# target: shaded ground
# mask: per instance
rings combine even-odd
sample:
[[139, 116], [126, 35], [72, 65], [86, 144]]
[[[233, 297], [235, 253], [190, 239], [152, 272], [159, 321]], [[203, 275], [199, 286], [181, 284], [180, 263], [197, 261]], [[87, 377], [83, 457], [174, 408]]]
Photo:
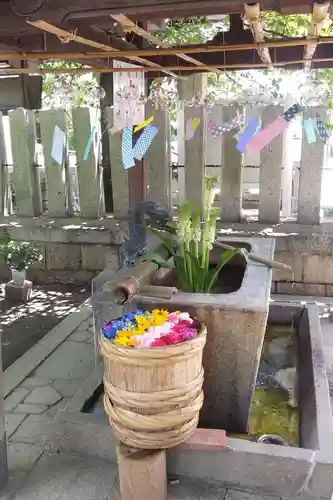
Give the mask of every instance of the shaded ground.
[[78, 306], [90, 296], [90, 291], [89, 287], [81, 287], [70, 285], [41, 285], [34, 286], [31, 300], [26, 303], [14, 304], [16, 303], [6, 301], [4, 297], [4, 286], [0, 287], [0, 319], [2, 347], [3, 367], [4, 370], [20, 357]]

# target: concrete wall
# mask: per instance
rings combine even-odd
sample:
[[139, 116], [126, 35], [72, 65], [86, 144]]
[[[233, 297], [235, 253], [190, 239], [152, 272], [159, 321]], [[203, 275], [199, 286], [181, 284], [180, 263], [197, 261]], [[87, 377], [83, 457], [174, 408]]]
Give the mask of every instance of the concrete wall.
[[[34, 242], [38, 245], [45, 259], [28, 270], [28, 278], [40, 283], [54, 283], [71, 282], [79, 284], [90, 283], [93, 278], [107, 266], [118, 270], [118, 262], [117, 251], [123, 237], [124, 231], [121, 224], [112, 220], [98, 220], [91, 223], [76, 218], [54, 220], [43, 218], [30, 218], [20, 219], [11, 218], [2, 229], [8, 231], [11, 237], [16, 240], [25, 240]], [[0, 280], [9, 280], [10, 272], [8, 266], [0, 265]]]
[[293, 272], [274, 270], [273, 274], [272, 293], [296, 295], [333, 296], [333, 222], [323, 223], [319, 225], [303, 225], [292, 222], [286, 222], [275, 225], [254, 223], [240, 224], [223, 224], [222, 229], [224, 234], [241, 235], [276, 237], [275, 254], [275, 259], [292, 266]]

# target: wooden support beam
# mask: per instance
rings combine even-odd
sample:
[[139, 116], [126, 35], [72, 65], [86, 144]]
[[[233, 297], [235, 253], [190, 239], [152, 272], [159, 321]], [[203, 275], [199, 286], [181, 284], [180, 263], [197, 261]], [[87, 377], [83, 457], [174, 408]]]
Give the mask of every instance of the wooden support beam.
[[[43, 31], [54, 34], [59, 38], [63, 40], [67, 43], [71, 41], [75, 41], [84, 45], [98, 49], [102, 51], [115, 51], [114, 47], [83, 37], [77, 34], [76, 31], [70, 31], [59, 28], [49, 23], [42, 20], [36, 21], [32, 21], [26, 20], [27, 23], [40, 29]], [[177, 77], [177, 75], [164, 70], [161, 66], [151, 61], [135, 56], [129, 56], [128, 58], [133, 61], [142, 64], [152, 67], [172, 76]]]
[[[163, 48], [166, 49], [170, 47], [170, 44], [163, 41], [154, 35], [145, 30], [139, 26], [129, 18], [122, 14], [115, 14], [110, 16], [123, 26], [126, 31], [132, 32], [140, 36], [146, 40]], [[189, 56], [184, 53], [177, 53], [178, 57], [181, 59], [196, 65], [199, 66], [204, 66], [204, 63], [201, 62], [192, 57]], [[215, 68], [215, 70], [208, 70], [211, 71], [220, 72], [219, 68]]]
[[304, 53], [304, 70], [310, 71], [311, 67], [312, 59], [318, 45], [317, 40], [320, 35], [320, 33], [325, 24], [326, 18], [330, 4], [330, 1], [323, 3], [319, 3], [315, 2], [313, 8], [312, 18], [310, 26], [308, 30], [308, 40], [312, 40], [313, 42], [305, 46]]
[[[259, 2], [253, 5], [244, 4], [244, 19], [248, 24], [253, 36], [254, 40], [257, 44], [260, 43], [265, 42], [263, 24], [261, 19], [260, 4]], [[272, 61], [270, 55], [269, 49], [265, 47], [261, 47], [257, 47], [257, 51], [261, 59], [267, 66], [272, 67]]]
[[[210, 45], [203, 44], [201, 45], [180, 47], [160, 48], [136, 49], [130, 50], [113, 48], [112, 50], [82, 51], [50, 51], [46, 52], [34, 51], [17, 52], [9, 51], [0, 51], [0, 60], [29, 60], [47, 60], [58, 59], [62, 60], [85, 59], [129, 58], [132, 56], [140, 56], [144, 57], [174, 55], [179, 55], [180, 53], [193, 54], [199, 54], [244, 51], [252, 50], [257, 48], [258, 44], [253, 43], [248, 44]], [[306, 39], [289, 39], [291, 40], [271, 41], [264, 42], [259, 44], [260, 48], [274, 48], [312, 45], [314, 40]], [[333, 37], [321, 37], [316, 39], [316, 43], [319, 45], [333, 44]]]

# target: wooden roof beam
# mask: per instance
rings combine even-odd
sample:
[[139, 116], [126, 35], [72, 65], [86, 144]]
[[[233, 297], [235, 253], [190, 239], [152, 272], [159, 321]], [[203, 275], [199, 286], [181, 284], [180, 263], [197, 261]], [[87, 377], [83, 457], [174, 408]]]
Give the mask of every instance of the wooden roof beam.
[[307, 45], [304, 50], [304, 70], [310, 71], [313, 57], [316, 50], [318, 44], [317, 40], [320, 35], [320, 33], [324, 26], [329, 8], [330, 4], [330, 1], [324, 3], [320, 3], [314, 2], [311, 23], [308, 30], [308, 34], [307, 39], [315, 41], [311, 44]]
[[[107, 45], [78, 35], [76, 31], [70, 31], [59, 28], [49, 23], [42, 20], [36, 21], [31, 21], [27, 20], [26, 22], [31, 25], [36, 27], [46, 32], [56, 35], [59, 39], [66, 40], [66, 44], [67, 42], [74, 41], [79, 43], [105, 52], [110, 51], [114, 51], [119, 52], [115, 48], [110, 45]], [[134, 56], [128, 56], [128, 60], [129, 59], [137, 63], [156, 68], [156, 70], [159, 70], [164, 73], [174, 77], [178, 77], [177, 75], [164, 69], [157, 64], [149, 60], [140, 57]]]
[[[126, 16], [122, 14], [113, 14], [109, 17], [111, 17], [116, 21], [123, 26], [124, 30], [127, 31], [132, 32], [140, 36], [146, 40], [160, 47], [165, 49], [169, 48], [171, 44], [164, 42], [160, 39], [142, 28]], [[196, 59], [183, 53], [177, 53], [177, 56], [181, 59], [191, 63], [197, 66], [204, 66], [204, 64]], [[209, 71], [221, 72], [221, 70], [217, 68]]]
[[[260, 2], [251, 5], [247, 4], [244, 4], [244, 14], [243, 19], [248, 24], [253, 36], [255, 42], [259, 44], [265, 42], [264, 31], [263, 23], [261, 19]], [[261, 60], [268, 66], [270, 67], [272, 66], [272, 62], [269, 50], [267, 47], [262, 47], [258, 46], [257, 51]]]

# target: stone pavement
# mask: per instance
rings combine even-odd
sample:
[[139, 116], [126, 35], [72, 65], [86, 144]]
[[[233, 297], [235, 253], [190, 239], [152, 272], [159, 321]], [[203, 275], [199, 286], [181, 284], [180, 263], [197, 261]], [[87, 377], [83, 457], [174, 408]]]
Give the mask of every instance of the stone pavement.
[[[115, 465], [103, 460], [86, 456], [82, 456], [63, 454], [50, 454], [30, 445], [9, 445], [9, 464], [11, 476], [16, 482], [17, 492], [13, 488], [13, 483], [0, 496], [0, 500], [115, 500], [120, 498], [117, 468]], [[209, 483], [198, 480], [184, 479], [180, 478], [178, 483], [168, 485], [168, 500], [274, 500], [273, 497], [259, 495], [255, 495], [233, 490], [228, 490], [217, 484]]]
[[[100, 500], [105, 500], [119, 497], [117, 470], [116, 466], [106, 459], [88, 456], [82, 452], [73, 455], [40, 445], [31, 432], [32, 428], [43, 422], [52, 420], [59, 411], [64, 410], [74, 395], [94, 369], [94, 339], [92, 312], [89, 304], [85, 303], [52, 330], [29, 351], [25, 354], [5, 372], [5, 403], [10, 481], [7, 490], [0, 495], [0, 500]], [[175, 499], [250, 500], [273, 500], [272, 497], [251, 494], [233, 490], [227, 490], [219, 485], [180, 478], [179, 483], [169, 485], [169, 498]], [[331, 378], [331, 393], [333, 396], [333, 325], [327, 317], [328, 304], [333, 306], [333, 301], [323, 299], [323, 304], [321, 308], [323, 331], [328, 354], [327, 361]], [[296, 299], [288, 297], [288, 301]], [[79, 432], [76, 439], [80, 439]], [[75, 441], [75, 436], [70, 439]]]

